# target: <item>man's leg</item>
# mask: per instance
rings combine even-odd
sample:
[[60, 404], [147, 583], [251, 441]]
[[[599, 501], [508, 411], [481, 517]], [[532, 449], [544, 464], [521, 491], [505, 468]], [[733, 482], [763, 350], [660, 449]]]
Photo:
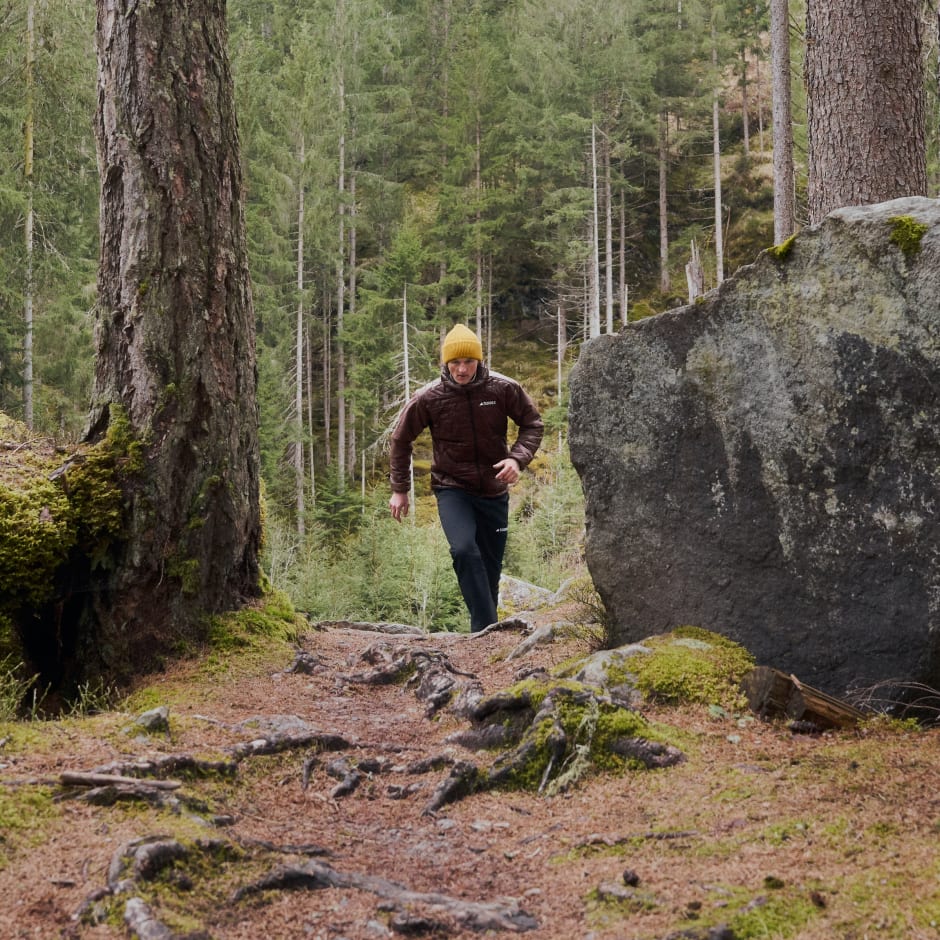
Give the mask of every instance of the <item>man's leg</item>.
[[495, 606], [498, 601], [499, 583], [508, 534], [509, 494], [491, 498], [475, 498], [475, 506], [477, 514], [476, 541], [481, 553], [495, 610]]
[[478, 519], [474, 504], [477, 500], [471, 494], [455, 489], [441, 489], [435, 491], [441, 523], [449, 544], [454, 568], [462, 595], [470, 613], [471, 631], [478, 631], [496, 621], [496, 605], [493, 597], [486, 565], [477, 542]]

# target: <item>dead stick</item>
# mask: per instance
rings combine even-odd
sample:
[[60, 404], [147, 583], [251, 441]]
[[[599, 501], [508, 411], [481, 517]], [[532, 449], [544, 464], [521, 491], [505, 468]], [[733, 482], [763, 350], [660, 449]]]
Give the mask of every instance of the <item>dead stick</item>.
[[90, 786], [125, 785], [151, 787], [155, 789], [170, 790], [181, 788], [182, 783], [178, 781], [146, 779], [109, 774], [66, 771], [59, 775], [60, 782], [65, 785]]

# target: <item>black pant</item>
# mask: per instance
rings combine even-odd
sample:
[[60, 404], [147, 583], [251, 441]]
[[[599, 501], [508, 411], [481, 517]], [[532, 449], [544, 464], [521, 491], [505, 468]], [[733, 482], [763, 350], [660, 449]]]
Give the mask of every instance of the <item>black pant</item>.
[[481, 497], [460, 489], [435, 489], [440, 520], [449, 544], [454, 568], [463, 597], [470, 613], [471, 631], [476, 632], [497, 621], [497, 601], [502, 562], [507, 540], [509, 499], [508, 493], [497, 497]]

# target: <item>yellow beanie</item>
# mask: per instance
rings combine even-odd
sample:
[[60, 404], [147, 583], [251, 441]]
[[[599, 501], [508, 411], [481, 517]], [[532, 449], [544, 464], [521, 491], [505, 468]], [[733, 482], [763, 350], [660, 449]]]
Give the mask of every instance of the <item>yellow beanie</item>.
[[459, 324], [454, 326], [446, 336], [441, 349], [441, 359], [444, 364], [456, 359], [470, 359], [483, 360], [483, 353], [481, 341], [470, 329], [463, 325]]

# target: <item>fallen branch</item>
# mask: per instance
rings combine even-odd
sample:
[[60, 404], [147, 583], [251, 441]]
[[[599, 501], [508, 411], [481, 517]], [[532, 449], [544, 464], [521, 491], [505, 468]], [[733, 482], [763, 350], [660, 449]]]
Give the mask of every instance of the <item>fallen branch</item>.
[[695, 830], [686, 830], [682, 831], [652, 831], [615, 836], [596, 833], [590, 835], [575, 845], [576, 848], [586, 848], [599, 845], [607, 847], [614, 847], [641, 840], [668, 841], [696, 837], [700, 834]]
[[139, 778], [106, 773], [92, 772], [64, 771], [59, 776], [59, 780], [63, 785], [70, 786], [102, 787], [111, 786], [124, 786], [135, 788], [143, 785], [150, 789], [165, 790], [172, 790], [179, 789], [182, 785], [180, 781], [164, 780], [148, 780], [144, 782]]

